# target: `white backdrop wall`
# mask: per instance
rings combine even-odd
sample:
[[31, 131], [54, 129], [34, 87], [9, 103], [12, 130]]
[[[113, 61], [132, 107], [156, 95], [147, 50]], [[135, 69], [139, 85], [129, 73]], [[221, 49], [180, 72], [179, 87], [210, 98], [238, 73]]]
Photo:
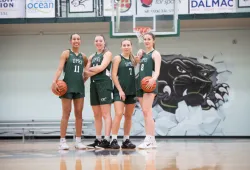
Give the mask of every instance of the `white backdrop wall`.
[[[58, 64], [60, 55], [62, 51], [70, 47], [69, 40], [69, 34], [65, 35], [27, 35], [5, 36], [0, 36], [0, 120], [42, 120], [61, 119], [61, 106], [60, 99], [52, 94], [50, 90], [51, 83]], [[217, 56], [216, 60], [222, 60], [227, 63], [228, 68], [232, 73], [227, 83], [233, 91], [229, 105], [223, 110], [226, 114], [226, 118], [222, 124], [225, 135], [250, 135], [250, 126], [249, 122], [250, 118], [249, 110], [250, 100], [249, 101], [250, 91], [249, 87], [250, 81], [250, 57], [250, 30], [220, 30], [216, 31], [197, 31], [181, 32], [181, 36], [176, 38], [157, 38], [156, 43], [157, 50], [164, 54], [180, 54], [187, 56], [198, 57], [204, 55], [210, 58], [217, 54], [223, 53]], [[95, 50], [93, 43], [95, 34], [81, 34], [83, 42], [80, 50], [88, 55], [92, 54]], [[92, 111], [89, 103], [89, 80], [86, 85], [86, 96], [83, 115], [83, 118], [93, 119]], [[110, 39], [107, 33], [106, 38], [109, 49], [115, 54], [119, 53], [121, 39]], [[133, 45], [137, 43], [136, 39], [132, 39]], [[74, 119], [73, 112], [70, 119]], [[135, 52], [137, 48], [136, 44], [134, 50]], [[236, 39], [235, 43], [231, 42]]]

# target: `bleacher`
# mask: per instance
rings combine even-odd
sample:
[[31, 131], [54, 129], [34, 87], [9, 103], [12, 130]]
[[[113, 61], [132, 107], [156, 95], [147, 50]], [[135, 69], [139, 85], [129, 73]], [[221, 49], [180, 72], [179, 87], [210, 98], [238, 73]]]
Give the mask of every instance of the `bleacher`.
[[[23, 142], [24, 142], [27, 137], [31, 138], [36, 137], [59, 137], [60, 135], [60, 120], [23, 120], [21, 121], [0, 121], [0, 138], [17, 137], [21, 137]], [[73, 137], [73, 140], [75, 137], [75, 121], [73, 120], [69, 120], [68, 125], [66, 136]], [[82, 125], [82, 135], [84, 138], [85, 130], [87, 130], [87, 126], [94, 123], [94, 120], [83, 120]]]

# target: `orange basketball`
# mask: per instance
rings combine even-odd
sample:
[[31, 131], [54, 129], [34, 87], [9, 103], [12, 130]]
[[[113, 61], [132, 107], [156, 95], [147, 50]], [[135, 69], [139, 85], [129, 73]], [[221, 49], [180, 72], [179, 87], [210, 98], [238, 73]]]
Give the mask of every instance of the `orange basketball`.
[[52, 91], [55, 95], [60, 96], [64, 95], [67, 91], [67, 85], [63, 80], [59, 80], [56, 82], [59, 90], [59, 92], [55, 91], [52, 89]]
[[141, 87], [143, 91], [149, 93], [154, 91], [156, 87], [156, 80], [154, 83], [150, 88], [146, 88], [146, 86], [148, 83], [149, 79], [153, 78], [149, 76], [145, 77], [141, 80]]

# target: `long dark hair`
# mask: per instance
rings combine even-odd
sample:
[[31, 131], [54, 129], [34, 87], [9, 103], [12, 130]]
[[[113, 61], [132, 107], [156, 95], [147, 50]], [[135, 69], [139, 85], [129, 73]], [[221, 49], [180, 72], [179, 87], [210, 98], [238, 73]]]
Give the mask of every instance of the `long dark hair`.
[[[133, 65], [136, 65], [135, 58], [132, 52], [132, 50], [129, 55], [129, 59], [130, 59]], [[124, 41], [129, 41], [132, 47], [132, 43], [131, 40], [127, 39], [123, 39], [121, 42], [121, 46]]]
[[[150, 35], [155, 42], [155, 35], [151, 32], [147, 32], [149, 33], [144, 34], [144, 37], [146, 35]], [[153, 47], [155, 50], [155, 44], [154, 42]]]

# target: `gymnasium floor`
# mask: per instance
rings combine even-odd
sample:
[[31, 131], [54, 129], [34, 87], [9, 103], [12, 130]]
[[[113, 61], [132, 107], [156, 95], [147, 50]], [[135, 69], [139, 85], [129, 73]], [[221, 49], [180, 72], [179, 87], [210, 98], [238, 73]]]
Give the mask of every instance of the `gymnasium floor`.
[[[126, 150], [128, 151], [101, 150], [97, 151], [91, 150], [76, 151], [73, 147], [73, 143], [69, 139], [67, 143], [71, 146], [70, 151], [58, 152], [57, 148], [58, 144], [58, 140], [26, 140], [24, 144], [19, 140], [0, 140], [0, 169], [3, 170], [146, 170], [227, 170], [250, 170], [250, 140], [244, 139], [157, 139], [159, 148], [152, 150]], [[84, 141], [84, 145], [93, 141], [88, 139]], [[138, 145], [142, 139], [133, 140]]]

